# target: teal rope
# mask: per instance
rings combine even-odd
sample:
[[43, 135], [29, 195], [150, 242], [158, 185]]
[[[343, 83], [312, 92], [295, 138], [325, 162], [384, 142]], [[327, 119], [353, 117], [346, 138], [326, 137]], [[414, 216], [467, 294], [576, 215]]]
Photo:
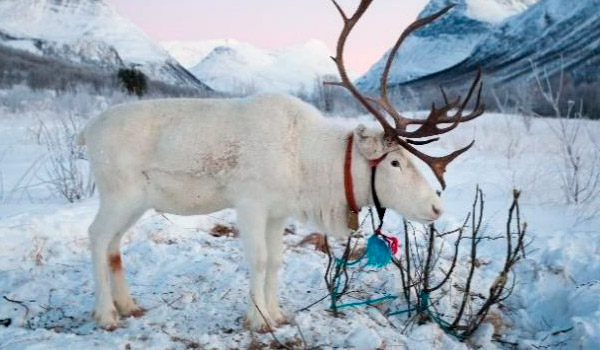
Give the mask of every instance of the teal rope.
[[447, 334], [455, 337], [460, 340], [464, 340], [466, 337], [457, 333], [452, 329], [452, 325], [448, 322], [435, 315], [431, 310], [429, 302], [430, 293], [422, 291], [418, 294], [419, 301], [419, 305], [405, 310], [397, 311], [388, 314], [388, 316], [396, 315], [406, 313], [411, 311], [424, 312]]
[[422, 312], [422, 311], [426, 311], [428, 310], [429, 298], [429, 293], [422, 292], [418, 294], [419, 300], [419, 306], [412, 307], [408, 309], [392, 312], [386, 315], [391, 316], [406, 313], [413, 311]]
[[368, 299], [363, 301], [357, 302], [347, 303], [337, 306], [337, 309], [341, 309], [341, 308], [358, 306], [365, 305], [370, 305], [378, 303], [386, 300], [395, 299], [397, 298], [397, 296], [391, 295], [385, 295], [385, 296], [378, 298], [372, 299]]
[[[389, 316], [407, 313], [412, 311], [425, 312], [446, 334], [451, 335], [460, 340], [465, 340], [464, 336], [459, 334], [452, 329], [452, 325], [431, 312], [430, 303], [430, 293], [422, 291], [418, 295], [419, 303], [417, 306], [404, 310], [397, 311], [386, 314]], [[335, 284], [334, 291], [331, 293], [332, 297], [331, 308], [336, 309], [366, 305], [370, 305], [389, 300], [395, 299], [399, 296], [393, 295], [386, 295], [382, 297], [360, 301], [341, 304], [342, 305], [336, 305], [336, 300], [339, 295], [338, 291], [341, 283], [342, 277], [341, 273], [334, 276]], [[344, 264], [348, 266], [356, 265], [365, 258], [365, 252], [360, 257], [352, 261], [337, 258], [335, 259], [337, 267]]]
[[[357, 302], [345, 303], [337, 306], [335, 301], [339, 295], [338, 291], [342, 280], [342, 275], [337, 273], [335, 277], [334, 275], [335, 284], [333, 292], [331, 293], [333, 297], [332, 300], [331, 308], [338, 309], [349, 307], [352, 307], [364, 305], [370, 305], [378, 303], [383, 301], [398, 298], [394, 295], [386, 295], [382, 297], [373, 299], [369, 299], [362, 301]], [[335, 258], [336, 263], [337, 267], [344, 265], [349, 266], [357, 265], [365, 258], [366, 254], [366, 249], [361, 256], [354, 260], [350, 261], [345, 259], [341, 259]]]
[[338, 266], [344, 264], [347, 266], [352, 266], [357, 264], [365, 257], [366, 253], [367, 252], [363, 252], [363, 254], [355, 260], [351, 261], [343, 259], [335, 258], [336, 264], [338, 264]]
[[[404, 310], [388, 313], [387, 316], [399, 315], [413, 311], [424, 312], [447, 334], [455, 337], [460, 340], [464, 340], [466, 337], [457, 333], [452, 329], [452, 325], [448, 322], [442, 319], [433, 313], [430, 308], [430, 293], [422, 291], [418, 294], [419, 303], [417, 306]], [[331, 309], [337, 309], [367, 305], [372, 305], [383, 301], [396, 299], [399, 296], [393, 295], [386, 295], [382, 297], [360, 301], [340, 304], [342, 305], [336, 305], [336, 301], [340, 295], [338, 291], [342, 280], [342, 275], [338, 273], [334, 277], [335, 284], [333, 292], [331, 294]], [[338, 268], [343, 265], [352, 266], [359, 264], [366, 256], [366, 248], [362, 255], [353, 261], [335, 258], [336, 266], [336, 270], [342, 270]]]
[[387, 314], [387, 316], [399, 315], [400, 314], [407, 313], [412, 311], [416, 311], [418, 309], [415, 307], [413, 307], [405, 310], [395, 311]]

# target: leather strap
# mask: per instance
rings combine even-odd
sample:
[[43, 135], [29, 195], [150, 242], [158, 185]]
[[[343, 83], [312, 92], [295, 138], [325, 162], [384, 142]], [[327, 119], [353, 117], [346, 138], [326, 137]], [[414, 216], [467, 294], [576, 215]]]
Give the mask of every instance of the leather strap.
[[353, 188], [353, 182], [351, 169], [352, 165], [353, 134], [352, 132], [347, 138], [347, 142], [345, 155], [344, 166], [344, 185], [346, 200], [350, 211], [356, 214], [358, 214], [360, 210], [357, 205], [354, 195]]
[[376, 166], [372, 166], [371, 171], [371, 187], [372, 195], [374, 202], [379, 221], [379, 223], [378, 228], [374, 231], [379, 234], [383, 224], [383, 221], [386, 210], [381, 204], [375, 188]]

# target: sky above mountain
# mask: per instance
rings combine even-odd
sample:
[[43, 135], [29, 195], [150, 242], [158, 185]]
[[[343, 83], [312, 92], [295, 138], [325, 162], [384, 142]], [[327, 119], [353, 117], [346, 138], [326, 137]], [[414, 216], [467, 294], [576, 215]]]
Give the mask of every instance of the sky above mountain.
[[[250, 1], [230, 0], [209, 1], [205, 0], [106, 0], [115, 6], [118, 12], [129, 18], [157, 41], [178, 40], [234, 39], [252, 44], [265, 49], [273, 49], [306, 42], [312, 39], [322, 40], [333, 52], [342, 25], [340, 17], [329, 0], [282, 1], [278, 0], [254, 0]], [[379, 0], [374, 2], [368, 12], [358, 25], [347, 46], [347, 67], [358, 73], [363, 73], [374, 64], [393, 43], [401, 31], [416, 18], [428, 1], [424, 0]], [[358, 4], [359, 0], [339, 0], [349, 14]]]

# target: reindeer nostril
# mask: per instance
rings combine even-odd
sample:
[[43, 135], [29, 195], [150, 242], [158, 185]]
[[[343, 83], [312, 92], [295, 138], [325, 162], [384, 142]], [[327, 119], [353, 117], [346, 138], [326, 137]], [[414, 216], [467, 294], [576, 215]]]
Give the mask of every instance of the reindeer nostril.
[[432, 205], [432, 209], [435, 215], [439, 216], [441, 213], [441, 212], [437, 207], [436, 209], [435, 205]]

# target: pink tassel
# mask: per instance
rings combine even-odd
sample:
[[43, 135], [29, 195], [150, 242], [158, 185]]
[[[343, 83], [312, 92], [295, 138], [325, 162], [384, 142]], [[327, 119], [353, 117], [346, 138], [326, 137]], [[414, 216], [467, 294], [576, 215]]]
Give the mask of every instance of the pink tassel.
[[399, 241], [397, 237], [393, 236], [389, 236], [385, 234], [380, 230], [377, 230], [377, 234], [381, 235], [388, 245], [392, 255], [396, 255], [399, 249]]

